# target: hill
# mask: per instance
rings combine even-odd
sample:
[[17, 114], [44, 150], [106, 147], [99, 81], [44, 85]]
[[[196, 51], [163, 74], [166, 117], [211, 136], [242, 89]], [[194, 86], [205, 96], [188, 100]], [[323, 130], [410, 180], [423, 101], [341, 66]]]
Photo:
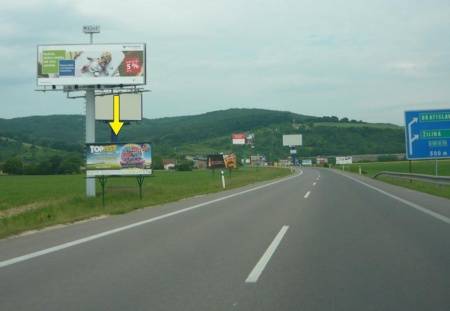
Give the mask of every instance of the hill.
[[[404, 151], [403, 128], [390, 124], [373, 124], [344, 118], [340, 120], [336, 117], [318, 117], [302, 115], [289, 112], [254, 109], [229, 109], [229, 110], [209, 112], [201, 115], [148, 119], [126, 125], [122, 130], [119, 141], [149, 141], [153, 143], [155, 154], [166, 157], [171, 157], [182, 154], [204, 154], [212, 152], [235, 152], [239, 155], [253, 153], [265, 154], [270, 161], [288, 157], [289, 152], [281, 143], [283, 134], [302, 133], [304, 146], [298, 149], [300, 156], [364, 154], [372, 153], [398, 153]], [[9, 119], [0, 119], [0, 136], [21, 142], [43, 147], [82, 154], [84, 138], [84, 115], [51, 115]], [[255, 146], [253, 150], [240, 146], [232, 146], [230, 137], [233, 132], [249, 131], [255, 133]], [[107, 124], [98, 122], [96, 126], [96, 142], [110, 142], [110, 131]], [[0, 162], [6, 160], [0, 157]]]

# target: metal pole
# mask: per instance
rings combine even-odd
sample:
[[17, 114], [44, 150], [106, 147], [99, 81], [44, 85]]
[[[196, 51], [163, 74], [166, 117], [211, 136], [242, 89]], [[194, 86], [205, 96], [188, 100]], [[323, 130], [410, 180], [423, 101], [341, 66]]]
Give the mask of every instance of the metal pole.
[[[86, 116], [85, 121], [86, 135], [85, 139], [86, 143], [95, 143], [95, 89], [88, 89], [85, 94], [86, 100]], [[86, 178], [86, 197], [95, 197], [96, 193], [96, 186], [95, 179], [91, 178]]]

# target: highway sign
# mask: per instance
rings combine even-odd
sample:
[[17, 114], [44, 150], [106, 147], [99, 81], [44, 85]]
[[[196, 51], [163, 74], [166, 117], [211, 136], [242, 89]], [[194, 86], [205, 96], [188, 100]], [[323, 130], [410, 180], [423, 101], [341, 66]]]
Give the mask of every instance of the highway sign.
[[441, 110], [405, 111], [405, 138], [406, 156], [408, 160], [425, 159], [435, 159], [450, 158], [450, 109], [445, 109]]

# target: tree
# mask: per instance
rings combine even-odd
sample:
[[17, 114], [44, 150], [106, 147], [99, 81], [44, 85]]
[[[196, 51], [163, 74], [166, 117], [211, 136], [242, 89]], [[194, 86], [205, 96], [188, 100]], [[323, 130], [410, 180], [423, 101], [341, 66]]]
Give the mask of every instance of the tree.
[[6, 161], [3, 166], [3, 171], [8, 174], [14, 174], [18, 175], [23, 173], [23, 164], [21, 159], [17, 157], [13, 157], [15, 158], [11, 158]]

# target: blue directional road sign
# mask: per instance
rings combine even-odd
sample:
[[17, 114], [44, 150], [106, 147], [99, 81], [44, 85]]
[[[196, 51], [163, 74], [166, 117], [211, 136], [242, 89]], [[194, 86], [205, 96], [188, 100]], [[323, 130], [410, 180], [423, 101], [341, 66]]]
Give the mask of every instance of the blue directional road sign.
[[425, 159], [435, 159], [450, 158], [450, 109], [443, 110], [413, 111], [405, 111], [405, 134], [406, 156], [408, 160]]

